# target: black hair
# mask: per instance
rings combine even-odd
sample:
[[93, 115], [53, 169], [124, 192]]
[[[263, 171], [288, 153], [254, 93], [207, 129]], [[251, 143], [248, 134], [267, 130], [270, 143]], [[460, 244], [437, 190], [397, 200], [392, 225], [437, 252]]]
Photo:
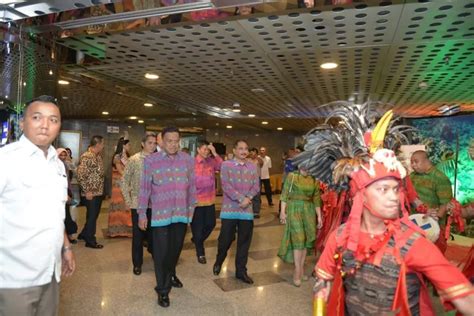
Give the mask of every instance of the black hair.
[[[116, 148], [116, 149], [112, 158], [112, 164], [113, 166], [113, 162], [116, 155], [122, 155], [124, 146], [129, 143], [129, 139], [125, 140], [124, 137], [121, 137], [118, 141]], [[127, 157], [129, 157], [129, 153], [126, 153]]]
[[94, 135], [91, 139], [90, 141], [90, 145], [88, 146], [92, 147], [103, 141], [103, 136], [98, 135]]
[[178, 133], [180, 135], [179, 129], [176, 127], [166, 127], [166, 129], [165, 127], [161, 133], [162, 138], [164, 138], [167, 133]]
[[248, 151], [253, 152], [254, 152], [258, 154], [259, 150], [255, 147], [251, 147], [253, 148], [249, 148], [251, 149]]
[[238, 144], [238, 143], [243, 142], [248, 146], [248, 142], [247, 141], [242, 139], [239, 139], [235, 141], [233, 147], [233, 148], [237, 148]]
[[72, 157], [72, 150], [68, 147], [65, 148], [65, 149], [68, 153], [70, 157], [71, 159]]
[[201, 148], [203, 146], [208, 146], [210, 143], [206, 140], [199, 140], [197, 143], [197, 148]]
[[40, 96], [30, 100], [25, 103], [25, 108], [23, 109], [23, 113], [27, 113], [26, 112], [30, 105], [36, 102], [49, 103], [53, 104], [57, 107], [59, 108], [59, 106], [57, 102], [57, 99], [51, 96], [46, 95], [42, 95]]

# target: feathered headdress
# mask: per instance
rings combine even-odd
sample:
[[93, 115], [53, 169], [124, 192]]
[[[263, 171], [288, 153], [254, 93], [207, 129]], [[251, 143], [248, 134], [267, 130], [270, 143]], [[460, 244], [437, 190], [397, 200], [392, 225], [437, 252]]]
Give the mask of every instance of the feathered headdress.
[[[364, 208], [379, 218], [384, 217], [364, 204], [364, 194], [367, 187], [375, 181], [389, 177], [401, 180], [406, 176], [406, 171], [402, 165], [397, 159], [393, 149], [400, 144], [408, 143], [408, 138], [405, 134], [415, 129], [408, 126], [394, 126], [392, 121], [393, 113], [390, 109], [376, 122], [380, 116], [378, 111], [383, 105], [376, 102], [369, 102], [359, 105], [355, 105], [349, 102], [339, 101], [323, 106], [331, 108], [324, 125], [315, 128], [306, 134], [305, 152], [294, 158], [294, 163], [303, 168], [319, 180], [330, 185], [337, 190], [349, 190], [352, 197], [352, 205], [349, 217], [340, 234], [336, 238], [337, 252], [335, 259], [338, 265], [342, 266], [342, 252], [350, 256], [343, 259], [355, 263], [351, 256], [358, 257], [359, 245], [359, 237], [362, 214]], [[401, 273], [392, 310], [402, 307], [404, 311], [408, 311], [408, 303], [403, 291], [404, 271], [404, 263], [402, 263]], [[384, 242], [395, 236], [400, 225], [399, 218], [386, 221], [387, 231]], [[346, 272], [336, 275], [331, 293], [342, 293], [342, 279], [341, 274]], [[332, 310], [343, 310], [343, 300], [342, 295], [332, 295], [329, 301], [340, 307]], [[408, 219], [404, 204], [403, 190], [400, 190], [400, 204], [404, 213], [403, 220], [405, 224], [414, 227]], [[349, 265], [349, 271], [354, 270], [358, 265]], [[380, 248], [387, 243], [381, 244]]]
[[[371, 156], [377, 149], [384, 148], [393, 150], [402, 144], [408, 144], [409, 142], [407, 134], [414, 131], [413, 127], [405, 125], [395, 125], [395, 120], [391, 120], [393, 116], [392, 111], [385, 111], [387, 106], [379, 102], [368, 102], [359, 105], [344, 101], [337, 101], [321, 106], [326, 111], [327, 117], [324, 124], [313, 129], [305, 135], [305, 151], [294, 158], [293, 163], [306, 169], [312, 176], [338, 190], [344, 190], [349, 188], [349, 174], [361, 165], [369, 162]], [[385, 114], [376, 125], [377, 118], [381, 117], [380, 110], [384, 110]]]

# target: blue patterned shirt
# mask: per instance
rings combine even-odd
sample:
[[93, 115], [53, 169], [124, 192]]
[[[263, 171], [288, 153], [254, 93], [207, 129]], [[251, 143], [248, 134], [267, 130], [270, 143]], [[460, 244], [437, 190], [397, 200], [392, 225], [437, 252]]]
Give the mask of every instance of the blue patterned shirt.
[[253, 220], [253, 212], [251, 203], [245, 208], [241, 208], [239, 204], [247, 197], [251, 199], [259, 193], [260, 189], [259, 182], [259, 178], [255, 164], [249, 161], [241, 163], [234, 159], [222, 163], [221, 170], [221, 179], [223, 194], [223, 198], [222, 207], [220, 215], [220, 219], [230, 219]]

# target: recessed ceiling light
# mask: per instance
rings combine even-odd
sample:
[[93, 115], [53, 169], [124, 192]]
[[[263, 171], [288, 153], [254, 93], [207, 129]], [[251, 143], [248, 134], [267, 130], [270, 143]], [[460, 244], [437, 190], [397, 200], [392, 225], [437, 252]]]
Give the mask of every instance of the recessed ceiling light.
[[268, 122], [266, 121], [262, 121], [261, 124], [266, 125], [268, 125]]
[[233, 127], [231, 125], [227, 125], [226, 127], [227, 129], [231, 129]]
[[251, 118], [255, 117], [255, 114], [248, 114], [248, 117], [252, 117]]
[[151, 103], [144, 103], [144, 106], [147, 107], [151, 107], [154, 105]]
[[291, 114], [289, 114], [285, 117], [290, 118], [294, 116]]
[[425, 82], [423, 81], [419, 83], [418, 86], [419, 88], [424, 89], [428, 87], [428, 84]]
[[284, 129], [282, 127], [278, 127], [278, 128], [276, 129], [280, 131]]
[[142, 123], [141, 124], [145, 122], [142, 120], [138, 120], [138, 123]]
[[159, 78], [159, 75], [151, 73], [146, 73], [145, 76], [145, 78], [152, 80], [155, 80]]
[[135, 116], [130, 116], [130, 119], [135, 120], [138, 118]]
[[333, 69], [338, 67], [338, 64], [336, 63], [330, 62], [326, 62], [328, 63], [324, 63], [320, 65], [321, 68], [326, 69]]
[[25, 82], [23, 82], [23, 86], [26, 86], [27, 83]]
[[49, 75], [53, 75], [53, 71], [51, 70], [49, 70]]
[[105, 115], [109, 115], [109, 112], [105, 111], [103, 111], [102, 114]]
[[250, 90], [252, 91], [250, 92], [258, 93], [266, 91], [265, 90], [261, 88], [254, 88]]
[[242, 111], [239, 109], [234, 109], [233, 108], [232, 112], [238, 113]]
[[69, 85], [69, 81], [63, 80], [58, 80], [58, 84], [63, 85]]

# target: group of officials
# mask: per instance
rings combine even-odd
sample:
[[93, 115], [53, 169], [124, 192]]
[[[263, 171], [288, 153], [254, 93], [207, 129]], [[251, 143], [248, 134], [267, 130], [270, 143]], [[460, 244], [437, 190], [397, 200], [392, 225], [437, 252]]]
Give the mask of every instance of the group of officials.
[[[142, 151], [131, 158], [126, 168], [122, 188], [126, 203], [132, 208], [133, 230], [132, 250], [133, 272], [140, 275], [143, 258], [143, 242], [149, 234], [149, 249], [153, 256], [157, 286], [158, 304], [163, 307], [170, 306], [169, 293], [172, 287], [179, 288], [183, 286], [176, 273], [176, 267], [183, 245], [187, 224], [191, 224], [198, 263], [206, 264], [204, 242], [215, 228], [215, 172], [221, 170], [223, 194], [221, 215], [222, 227], [218, 240], [218, 253], [213, 268], [213, 274], [218, 275], [237, 231], [236, 278], [250, 284], [254, 281], [248, 276], [246, 267], [253, 229], [254, 213], [251, 202], [260, 192], [260, 181], [256, 165], [246, 159], [249, 151], [248, 144], [241, 139], [234, 144], [234, 159], [223, 162], [212, 145], [205, 141], [199, 142], [196, 159], [179, 150], [180, 134], [178, 128], [170, 127], [162, 130], [160, 151], [156, 151], [157, 139], [155, 135], [146, 135], [142, 141]], [[0, 150], [0, 282], [0, 315], [56, 315], [59, 298], [59, 284], [61, 275], [71, 276], [75, 269], [75, 260], [68, 237], [64, 230], [65, 204], [68, 198], [67, 193], [68, 182], [65, 168], [52, 144], [61, 130], [61, 114], [55, 99], [48, 96], [42, 96], [27, 102], [20, 124], [23, 134], [18, 142], [8, 145]], [[96, 223], [102, 203], [104, 170], [100, 154], [105, 144], [101, 136], [94, 136], [86, 153], [82, 154], [77, 174], [83, 200], [87, 210], [85, 226], [77, 238], [84, 240], [86, 247], [99, 249], [104, 247], [96, 241]]]
[[[132, 246], [133, 273], [140, 275], [143, 258], [143, 240], [149, 235], [149, 247], [153, 256], [157, 286], [158, 304], [164, 308], [170, 305], [169, 293], [172, 287], [179, 288], [183, 286], [176, 273], [176, 267], [183, 245], [187, 224], [191, 224], [198, 263], [206, 264], [204, 242], [215, 226], [215, 172], [220, 169], [223, 197], [220, 217], [222, 222], [213, 274], [218, 275], [237, 231], [236, 278], [251, 285], [254, 281], [248, 276], [246, 267], [253, 230], [254, 211], [251, 203], [260, 191], [260, 182], [257, 169], [260, 164], [247, 159], [249, 152], [248, 144], [243, 139], [234, 143], [234, 158], [223, 162], [211, 144], [205, 142], [199, 143], [196, 159], [179, 150], [180, 134], [178, 129], [171, 127], [163, 130], [160, 139], [153, 135], [146, 135], [142, 142], [142, 151], [131, 158], [125, 170], [122, 189], [126, 203], [131, 207], [134, 228]], [[75, 260], [67, 234], [64, 230], [65, 204], [67, 200], [67, 177], [64, 165], [51, 145], [58, 135], [61, 127], [61, 114], [54, 98], [42, 96], [27, 103], [20, 124], [23, 134], [18, 142], [0, 149], [0, 315], [56, 315], [59, 298], [60, 275], [71, 276], [75, 269]], [[351, 241], [358, 236], [361, 228], [368, 239], [359, 245], [372, 244], [386, 250], [392, 247], [383, 226], [389, 223], [391, 228], [388, 232], [396, 237], [396, 226], [411, 232], [415, 229], [398, 218], [400, 202], [399, 186], [400, 174], [380, 168], [375, 178], [363, 182], [357, 189], [363, 199], [354, 204], [349, 223], [357, 220], [359, 225], [349, 225], [334, 232], [316, 268], [318, 280], [315, 291], [328, 298], [332, 308], [344, 305], [342, 282], [336, 282], [342, 268], [353, 261], [346, 261], [337, 234], [342, 234]], [[87, 209], [86, 223], [79, 237], [85, 241], [87, 247], [98, 249], [104, 247], [95, 240], [96, 223], [103, 195], [103, 168], [100, 156], [104, 143], [102, 137], [94, 136], [87, 152], [82, 156], [78, 171], [78, 178]], [[470, 315], [474, 302], [473, 287], [453, 268], [446, 268], [447, 261], [438, 254], [439, 269], [428, 274], [445, 299], [452, 302], [463, 314]], [[419, 234], [413, 234], [420, 242], [414, 243], [412, 249], [419, 247], [417, 251], [408, 251], [406, 256], [395, 256], [407, 269], [406, 275], [420, 271], [413, 264], [425, 267], [424, 273], [434, 267], [425, 260], [431, 254], [420, 251], [430, 247]], [[371, 279], [363, 278], [350, 286], [358, 291], [347, 294], [346, 309], [367, 311], [374, 308], [390, 310], [391, 299], [377, 307], [367, 300], [349, 301], [367, 294], [360, 289]], [[413, 159], [415, 172], [426, 174], [421, 178], [413, 178], [414, 185], [426, 187], [428, 183], [439, 182], [424, 154], [417, 153]], [[361, 250], [363, 266], [355, 266], [349, 274], [370, 269], [372, 261], [366, 262], [368, 247]], [[395, 271], [387, 293], [393, 293], [399, 273]], [[362, 169], [356, 175], [365, 180], [368, 174]], [[355, 241], [347, 249], [360, 252]], [[433, 202], [443, 203], [450, 197], [446, 195]], [[388, 279], [384, 273], [379, 279], [382, 286]], [[414, 254], [420, 262], [415, 264], [408, 254]], [[396, 286], [396, 292], [403, 293], [405, 286]], [[162, 141], [160, 150], [155, 152], [157, 141]], [[352, 278], [343, 279], [344, 287], [351, 282]], [[439, 214], [429, 214], [442, 218], [444, 210], [440, 209]], [[406, 312], [414, 306], [400, 305]], [[381, 236], [380, 242], [371, 235]], [[433, 260], [429, 260], [434, 265], [438, 264]]]

